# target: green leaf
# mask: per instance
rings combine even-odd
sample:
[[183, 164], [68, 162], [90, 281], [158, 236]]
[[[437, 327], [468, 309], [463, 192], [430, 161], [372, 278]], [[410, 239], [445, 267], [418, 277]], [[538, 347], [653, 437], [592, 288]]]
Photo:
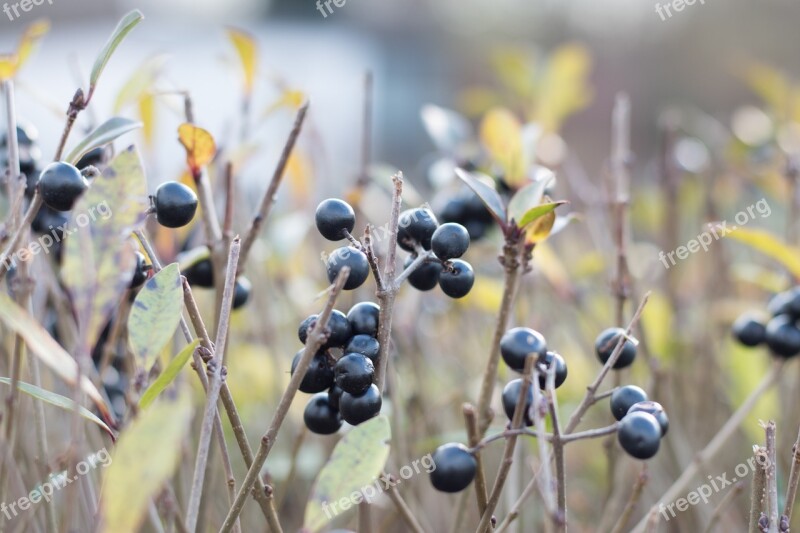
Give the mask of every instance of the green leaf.
[[485, 182], [493, 183], [493, 179], [489, 176], [478, 172], [468, 172], [460, 168], [455, 168], [456, 175], [463, 181], [476, 193], [499, 224], [504, 227], [507, 221], [506, 211], [501, 198], [495, 189]]
[[[0, 320], [11, 330], [21, 336], [32, 353], [36, 356], [46, 365], [69, 384], [74, 385], [77, 379], [78, 371], [75, 359], [68, 354], [36, 320], [4, 293], [0, 292]], [[112, 420], [108, 407], [99, 392], [91, 381], [84, 374], [81, 378], [81, 389], [95, 404], [106, 420]]]
[[530, 209], [541, 204], [546, 190], [549, 187], [554, 183], [555, 177], [552, 171], [543, 167], [536, 167], [530, 171], [533, 176], [534, 182], [525, 186], [515, 193], [509, 202], [508, 207], [508, 219], [519, 222]]
[[338, 442], [330, 458], [320, 473], [305, 510], [304, 524], [310, 531], [320, 531], [333, 517], [326, 513], [324, 505], [350, 495], [373, 483], [382, 472], [389, 454], [389, 441], [392, 434], [387, 416], [378, 416], [355, 427]]
[[800, 249], [786, 244], [770, 233], [765, 230], [739, 227], [734, 231], [729, 232], [725, 236], [745, 244], [782, 264], [795, 278], [800, 278]]
[[114, 31], [96, 59], [90, 77], [90, 91], [95, 87], [100, 76], [110, 58], [116, 49], [125, 37], [144, 17], [142, 13], [138, 10], [133, 10], [124, 16], [120, 21]]
[[[28, 395], [55, 406], [60, 407], [68, 411], [74, 411], [75, 407], [73, 400], [25, 382], [17, 381], [17, 388]], [[82, 406], [78, 406], [79, 412], [82, 417], [98, 425], [108, 433], [115, 440], [115, 435], [111, 430], [104, 422], [91, 412]], [[12, 379], [0, 376], [0, 382], [10, 386], [12, 385]]]
[[144, 369], [149, 370], [155, 362], [159, 354], [172, 337], [180, 321], [183, 304], [182, 281], [177, 263], [172, 263], [164, 268], [152, 278], [146, 282], [134, 301], [128, 321], [130, 342]]
[[517, 225], [521, 228], [524, 228], [539, 218], [555, 210], [559, 206], [568, 203], [565, 201], [559, 201], [542, 204], [534, 207], [528, 210], [521, 218]]
[[81, 334], [88, 346], [93, 346], [112, 312], [130, 283], [135, 265], [135, 249], [130, 235], [132, 231], [141, 226], [145, 218], [145, 212], [149, 205], [146, 182], [139, 154], [131, 148], [119, 153], [101, 175], [94, 179], [91, 187], [79, 200], [73, 210], [72, 232], [66, 240], [63, 266], [61, 276], [71, 296]]
[[152, 384], [148, 388], [141, 397], [139, 401], [139, 405], [141, 409], [146, 409], [158, 396], [163, 391], [171, 384], [190, 358], [199, 344], [199, 340], [197, 339], [188, 345], [177, 355], [172, 359], [164, 370]]
[[142, 123], [121, 117], [113, 117], [95, 129], [74, 148], [67, 156], [65, 160], [72, 164], [77, 163], [83, 155], [94, 149], [108, 144], [124, 134], [141, 127]]
[[122, 434], [115, 448], [111, 464], [106, 468], [102, 488], [100, 509], [102, 527], [99, 531], [111, 533], [134, 533], [139, 531], [150, 501], [161, 491], [164, 485], [173, 475], [180, 461], [184, 442], [191, 426], [192, 411], [191, 396], [187, 390], [182, 389], [175, 398], [162, 398], [153, 408], [142, 412]]

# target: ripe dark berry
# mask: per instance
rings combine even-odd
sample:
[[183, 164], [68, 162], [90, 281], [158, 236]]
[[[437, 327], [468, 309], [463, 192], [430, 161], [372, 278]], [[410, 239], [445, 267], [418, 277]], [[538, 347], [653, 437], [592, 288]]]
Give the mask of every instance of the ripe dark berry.
[[[333, 369], [329, 363], [327, 355], [323, 352], [319, 352], [313, 357], [306, 374], [300, 384], [299, 390], [306, 393], [318, 393], [326, 390], [334, 383], [334, 373]], [[298, 364], [303, 353], [301, 349], [295, 356], [292, 362], [291, 373], [293, 374]]]
[[612, 394], [610, 400], [611, 411], [615, 419], [618, 421], [622, 420], [634, 404], [647, 401], [647, 395], [644, 390], [636, 386], [629, 385], [617, 388]]
[[[333, 310], [330, 315], [327, 327], [329, 331], [328, 341], [324, 344], [323, 348], [329, 348], [333, 347], [340, 348], [344, 346], [351, 338], [351, 326], [346, 316], [341, 311]], [[317, 315], [311, 315], [302, 322], [298, 330], [298, 336], [301, 342], [305, 344], [308, 332], [312, 330], [316, 323]]]
[[304, 411], [304, 421], [309, 430], [314, 433], [326, 435], [335, 433], [342, 427], [342, 421], [338, 410], [332, 407], [329, 402], [328, 393], [322, 392], [311, 397]]
[[355, 225], [355, 214], [353, 208], [347, 203], [342, 200], [336, 199], [327, 199], [320, 203], [316, 210], [315, 217], [316, 226], [322, 236], [326, 239], [333, 241], [338, 241], [344, 239], [347, 232], [352, 232]]
[[339, 409], [339, 401], [343, 392], [341, 388], [339, 388], [335, 383], [329, 388], [328, 393], [329, 403], [331, 407], [337, 410]]
[[376, 337], [378, 332], [379, 322], [380, 307], [376, 304], [372, 302], [361, 302], [354, 305], [347, 313], [347, 318], [351, 325], [353, 335], [357, 335], [362, 334]]
[[372, 361], [364, 355], [356, 353], [349, 353], [340, 358], [335, 365], [334, 369], [336, 385], [345, 392], [354, 395], [360, 395], [368, 389], [372, 383], [374, 375], [374, 366]]
[[449, 262], [449, 268], [445, 268], [441, 273], [439, 279], [439, 285], [443, 292], [449, 297], [457, 299], [466, 296], [470, 291], [474, 284], [475, 279], [473, 270], [470, 264], [465, 261], [456, 259]]
[[525, 360], [528, 355], [536, 357], [544, 357], [547, 353], [547, 348], [546, 341], [543, 335], [533, 329], [522, 327], [509, 329], [502, 337], [500, 343], [501, 354], [506, 364], [512, 369], [519, 372], [524, 371]]
[[470, 242], [470, 237], [466, 228], [460, 224], [454, 223], [447, 223], [438, 227], [434, 233], [431, 240], [431, 248], [438, 258], [446, 261], [452, 259], [461, 257], [468, 249]]
[[382, 403], [381, 395], [376, 385], [371, 384], [365, 392], [359, 395], [354, 395], [347, 392], [343, 392], [339, 401], [339, 407], [342, 418], [348, 423], [352, 425], [357, 425], [379, 414], [381, 409]]
[[84, 154], [76, 164], [76, 167], [81, 170], [89, 166], [100, 167], [104, 165], [106, 157], [106, 152], [105, 147], [98, 147]]
[[210, 259], [204, 259], [189, 266], [183, 273], [190, 285], [194, 287], [209, 288], [214, 288], [213, 265]]
[[43, 235], [48, 234], [55, 235], [58, 245], [64, 237], [64, 230], [70, 221], [62, 212], [54, 210], [46, 205], [43, 205], [36, 215], [31, 223], [32, 230]]
[[[595, 342], [595, 348], [597, 355], [604, 365], [613, 353], [621, 335], [625, 335], [625, 330], [621, 328], [609, 328], [600, 333]], [[636, 347], [630, 340], [626, 339], [622, 351], [613, 368], [618, 369], [624, 368], [633, 363], [636, 355]]]
[[770, 313], [774, 316], [785, 314], [790, 314], [795, 319], [800, 318], [800, 287], [795, 287], [786, 291], [776, 294], [770, 301], [767, 308]]
[[537, 361], [540, 368], [539, 380], [540, 388], [544, 390], [546, 387], [547, 377], [547, 373], [551, 367], [554, 361], [556, 366], [555, 371], [555, 380], [554, 387], [557, 389], [564, 383], [568, 375], [568, 371], [566, 363], [562, 356], [556, 352], [548, 351], [544, 357], [540, 356]]
[[341, 269], [345, 266], [350, 267], [350, 274], [343, 288], [346, 290], [351, 290], [360, 287], [368, 277], [370, 268], [366, 255], [362, 252], [352, 247], [343, 247], [334, 251], [327, 259], [327, 274], [329, 282], [333, 284]]
[[77, 199], [88, 187], [88, 183], [77, 168], [67, 163], [61, 162], [54, 162], [45, 167], [40, 176], [38, 186], [44, 202], [47, 206], [58, 211], [69, 211]]
[[659, 424], [654, 416], [644, 412], [633, 412], [625, 416], [619, 424], [618, 433], [618, 440], [623, 449], [630, 455], [635, 458], [643, 460], [653, 457], [658, 451], [662, 434]]
[[[416, 289], [422, 291], [427, 291], [432, 289], [437, 286], [442, 269], [442, 265], [437, 262], [425, 262], [417, 267], [407, 278], [410, 285]], [[408, 268], [416, 257], [412, 255], [405, 260], [404, 267]]]
[[753, 347], [760, 345], [765, 341], [766, 331], [765, 325], [759, 321], [752, 315], [748, 314], [744, 314], [735, 321], [732, 326], [732, 332], [735, 338], [742, 344], [746, 346]]
[[354, 353], [361, 354], [371, 359], [373, 363], [377, 360], [380, 350], [380, 345], [377, 339], [371, 336], [363, 334], [359, 334], [352, 337], [346, 345], [343, 352], [347, 354]]
[[655, 417], [660, 427], [662, 437], [667, 434], [669, 427], [669, 420], [667, 415], [660, 403], [652, 401], [642, 401], [636, 403], [630, 407], [627, 414], [638, 412], [645, 412]]
[[438, 226], [438, 222], [433, 212], [425, 208], [417, 208], [404, 211], [400, 215], [398, 223], [398, 232], [397, 241], [399, 246], [406, 251], [414, 251], [415, 244], [419, 244], [426, 250], [430, 250], [431, 246], [431, 239]]
[[298, 329], [298, 337], [301, 343], [305, 344], [307, 339], [308, 332], [312, 329], [316, 322], [318, 315], [315, 314], [310, 316], [303, 320]]
[[464, 490], [474, 479], [477, 469], [477, 463], [474, 457], [464, 445], [457, 443], [450, 443], [438, 447], [432, 455], [433, 462], [436, 468], [430, 472], [431, 482], [434, 488], [442, 492], [455, 493]]
[[[517, 402], [521, 389], [523, 383], [523, 379], [516, 379], [509, 382], [504, 388], [502, 394], [502, 401], [504, 410], [509, 420], [512, 420]], [[533, 401], [533, 387], [528, 387], [524, 408], [523, 423], [527, 426], [532, 426], [533, 422], [528, 414]]]
[[252, 289], [252, 285], [248, 279], [243, 276], [241, 276], [235, 280], [234, 294], [232, 304], [232, 309], [238, 309], [246, 304], [249, 299]]
[[198, 206], [198, 200], [196, 195], [192, 189], [182, 183], [171, 181], [159, 186], [153, 198], [153, 202], [158, 223], [169, 228], [177, 228], [182, 227], [190, 223], [194, 217]]
[[800, 330], [790, 315], [778, 315], [770, 320], [767, 324], [765, 334], [766, 343], [773, 353], [781, 357], [791, 357], [800, 353]]
[[146, 259], [144, 255], [137, 251], [135, 252], [136, 260], [136, 264], [133, 276], [129, 286], [132, 290], [141, 287], [145, 282], [147, 280], [148, 274], [152, 267], [146, 263]]

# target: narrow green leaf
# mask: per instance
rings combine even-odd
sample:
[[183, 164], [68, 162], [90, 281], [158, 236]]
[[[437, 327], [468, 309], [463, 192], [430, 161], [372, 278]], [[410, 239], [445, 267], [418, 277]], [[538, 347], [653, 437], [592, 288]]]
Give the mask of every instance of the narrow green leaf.
[[[5, 293], [0, 292], [0, 321], [6, 325], [9, 329], [21, 336], [32, 353], [70, 385], [75, 385], [78, 371], [75, 359], [70, 356], [35, 319], [19, 306]], [[95, 404], [105, 418], [110, 420], [111, 416], [108, 407], [97, 389], [84, 374], [81, 378], [81, 388], [84, 392]]]
[[767, 256], [777, 261], [787, 269], [796, 278], [800, 279], [800, 249], [786, 244], [772, 234], [765, 230], [738, 227], [733, 231], [731, 231], [724, 235], [749, 246]]
[[113, 53], [125, 37], [144, 17], [142, 13], [138, 10], [133, 10], [124, 16], [120, 21], [96, 59], [90, 77], [90, 88], [94, 88], [102, 72]]
[[355, 427], [338, 442], [330, 458], [321, 471], [306, 507], [304, 521], [305, 527], [312, 531], [319, 531], [334, 517], [325, 512], [325, 505], [338, 500], [375, 483], [377, 477], [381, 474], [389, 454], [389, 441], [392, 434], [387, 416], [378, 416]]
[[78, 162], [82, 156], [94, 149], [108, 144], [124, 134], [141, 127], [142, 123], [121, 117], [112, 117], [94, 130], [86, 137], [69, 153], [65, 159], [69, 163], [74, 164]]
[[[23, 392], [35, 398], [55, 406], [60, 407], [68, 411], [74, 411], [75, 407], [73, 400], [63, 396], [46, 390], [29, 383], [17, 381], [17, 388]], [[104, 422], [91, 412], [82, 406], [79, 406], [79, 412], [82, 417], [98, 425], [108, 433], [115, 440], [115, 435], [111, 430]], [[10, 386], [12, 385], [12, 379], [0, 376], [0, 382]]]
[[539, 218], [555, 210], [559, 206], [568, 202], [564, 201], [558, 201], [542, 204], [534, 207], [530, 209], [522, 216], [517, 224], [519, 228], [525, 228], [525, 227]]
[[111, 464], [105, 469], [100, 502], [101, 533], [134, 533], [139, 531], [150, 501], [162, 490], [165, 483], [172, 477], [180, 460], [183, 448], [182, 444], [191, 427], [192, 411], [191, 395], [184, 387], [175, 398], [162, 397], [153, 408], [142, 412], [122, 434], [115, 448]]
[[164, 268], [152, 278], [146, 282], [134, 301], [128, 321], [129, 335], [132, 347], [145, 370], [149, 370], [155, 362], [161, 351], [172, 337], [179, 324], [183, 305], [182, 283], [177, 263], [172, 263]]
[[543, 199], [546, 186], [544, 182], [537, 182], [526, 185], [515, 193], [509, 202], [508, 207], [508, 215], [509, 221], [513, 221], [519, 225], [518, 223], [529, 210], [541, 204]]
[[507, 220], [506, 211], [501, 198], [495, 189], [483, 181], [493, 182], [492, 178], [484, 174], [477, 172], [468, 172], [458, 167], [455, 171], [457, 176], [467, 184], [478, 196], [486, 206], [489, 211], [502, 227], [505, 227]]
[[196, 340], [188, 345], [177, 355], [172, 359], [164, 370], [152, 384], [148, 388], [141, 397], [139, 401], [139, 405], [141, 409], [146, 409], [158, 396], [163, 391], [173, 382], [176, 377], [186, 364], [199, 344], [199, 340]]

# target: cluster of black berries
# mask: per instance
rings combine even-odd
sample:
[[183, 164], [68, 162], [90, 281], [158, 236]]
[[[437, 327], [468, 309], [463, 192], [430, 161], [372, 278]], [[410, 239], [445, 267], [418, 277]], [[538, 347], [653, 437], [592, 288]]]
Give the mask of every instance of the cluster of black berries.
[[777, 294], [769, 302], [767, 308], [772, 318], [765, 324], [753, 314], [747, 313], [739, 317], [732, 326], [733, 335], [742, 345], [754, 347], [765, 343], [776, 356], [787, 358], [800, 354], [800, 301], [800, 286], [796, 286], [788, 290]]
[[[352, 425], [357, 425], [379, 414], [382, 406], [382, 399], [379, 389], [374, 383], [375, 364], [379, 359], [380, 345], [377, 339], [380, 309], [377, 304], [370, 302], [361, 302], [354, 305], [346, 315], [338, 310], [332, 311], [328, 323], [328, 337], [326, 342], [314, 357], [299, 387], [300, 391], [313, 394], [305, 409], [304, 421], [310, 431], [320, 434], [331, 434], [337, 432], [344, 421]], [[299, 340], [305, 344], [309, 332], [314, 328], [318, 315], [311, 315], [302, 322], [298, 330]], [[304, 350], [300, 350], [294, 357], [291, 368], [293, 374]]]
[[454, 196], [448, 199], [438, 211], [440, 220], [447, 223], [456, 223], [466, 227], [471, 240], [476, 241], [482, 238], [487, 233], [494, 223], [493, 217], [479, 197], [469, 189], [465, 188]]
[[[459, 258], [467, 251], [470, 241], [469, 231], [463, 226], [455, 223], [439, 224], [433, 212], [426, 208], [414, 208], [402, 212], [399, 217], [397, 243], [400, 248], [411, 253], [404, 262], [407, 269], [416, 259], [418, 247], [436, 254], [426, 258], [408, 277], [409, 284], [419, 290], [428, 291], [438, 285], [445, 294], [453, 298], [460, 298], [468, 294], [474, 284], [474, 272], [470, 264]], [[355, 225], [355, 213], [350, 205], [339, 199], [326, 199], [318, 206], [315, 216], [316, 225], [321, 235], [328, 240], [337, 241], [348, 238]], [[352, 271], [343, 289], [350, 290], [361, 286], [369, 275], [369, 263], [364, 251], [354, 246], [346, 246], [334, 250], [328, 257], [326, 263], [328, 280], [332, 283], [345, 265]]]
[[610, 405], [613, 416], [619, 423], [617, 435], [618, 440], [623, 449], [630, 455], [635, 458], [644, 460], [653, 457], [659, 449], [660, 441], [667, 433], [669, 426], [669, 420], [662, 406], [657, 402], [649, 401], [646, 392], [637, 386], [628, 385], [617, 389], [611, 394]]
[[[184, 269], [182, 273], [186, 278], [188, 283], [194, 288], [196, 287], [205, 289], [214, 288], [214, 271], [213, 264], [210, 258], [204, 258], [192, 264]], [[236, 310], [242, 307], [249, 301], [252, 290], [251, 282], [243, 275], [239, 275], [236, 279], [232, 304], [232, 309]]]

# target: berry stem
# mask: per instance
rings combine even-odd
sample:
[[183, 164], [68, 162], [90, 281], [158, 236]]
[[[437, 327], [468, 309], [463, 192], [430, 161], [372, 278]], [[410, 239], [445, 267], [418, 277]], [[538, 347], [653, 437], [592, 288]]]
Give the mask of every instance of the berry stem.
[[751, 492], [751, 505], [749, 517], [749, 525], [748, 532], [759, 531], [758, 522], [762, 512], [766, 486], [766, 472], [765, 467], [767, 463], [767, 455], [766, 448], [754, 444], [753, 448], [754, 458], [757, 466], [754, 470]]
[[314, 356], [326, 340], [326, 329], [337, 298], [344, 286], [350, 273], [349, 267], [343, 267], [331, 288], [328, 300], [314, 327], [308, 334], [304, 350], [293, 375], [281, 398], [269, 427], [261, 439], [260, 444], [253, 461], [219, 532], [226, 533], [231, 531], [243, 508], [247, 495], [259, 478], [260, 472], [276, 440], [277, 435], [290, 407], [293, 400]]
[[363, 248], [374, 277], [376, 282], [377, 290], [378, 294], [382, 293], [385, 289], [385, 286], [378, 262], [374, 250], [372, 239], [372, 226], [368, 223], [365, 228]]
[[769, 533], [778, 533], [779, 514], [778, 505], [777, 468], [776, 437], [776, 427], [774, 421], [769, 420], [766, 424], [761, 424], [765, 431], [766, 451], [768, 461], [766, 468], [766, 486], [767, 505], [769, 521]]
[[[695, 457], [694, 461], [688, 465], [681, 475], [667, 490], [660, 498], [658, 502], [672, 502], [681, 495], [702, 466], [722, 448], [729, 440], [733, 432], [737, 430], [742, 422], [754, 407], [761, 396], [771, 389], [780, 375], [785, 361], [780, 360], [775, 362], [770, 370], [758, 385], [724, 424], [709, 443]], [[630, 531], [635, 532], [642, 532], [646, 525], [646, 516]]]
[[217, 404], [219, 397], [221, 385], [225, 378], [223, 370], [223, 354], [230, 322], [230, 316], [241, 244], [239, 237], [232, 241], [229, 252], [222, 305], [215, 344], [216, 348], [210, 360], [206, 364], [209, 375], [209, 385], [201, 428], [199, 443], [189, 501], [186, 516], [187, 526], [191, 532], [196, 529], [206, 469], [206, 463], [208, 458], [214, 421], [217, 414]]
[[426, 251], [421, 246], [417, 246], [417, 256], [407, 268], [397, 276], [394, 282], [394, 289], [395, 291], [399, 290], [403, 282], [415, 271], [426, 262], [435, 257], [432, 251]]
[[793, 458], [787, 488], [784, 513], [791, 522], [792, 513], [796, 498], [798, 486], [798, 482], [800, 481], [800, 431], [799, 429], [797, 439], [792, 449], [792, 454]]
[[288, 137], [269, 185], [262, 200], [258, 213], [253, 219], [250, 227], [243, 240], [239, 272], [243, 270], [247, 258], [264, 222], [268, 216], [285, 172], [286, 167], [302, 128], [310, 102], [306, 101], [299, 109], [292, 129]]
[[556, 512], [553, 517], [553, 520], [556, 531], [561, 532], [566, 532], [567, 526], [566, 489], [565, 461], [564, 454], [564, 446], [558, 412], [557, 398], [555, 392], [555, 379], [556, 365], [552, 364], [547, 372], [545, 396], [549, 410], [553, 429], [553, 434], [551, 439], [556, 469], [556, 484], [557, 506]]
[[396, 485], [392, 484], [396, 481], [395, 477], [391, 475], [383, 473], [381, 477], [389, 480], [392, 486], [387, 491], [388, 496], [395, 504], [401, 516], [409, 527], [414, 533], [424, 533], [425, 531], [417, 519], [408, 505], [402, 497], [397, 489]]

